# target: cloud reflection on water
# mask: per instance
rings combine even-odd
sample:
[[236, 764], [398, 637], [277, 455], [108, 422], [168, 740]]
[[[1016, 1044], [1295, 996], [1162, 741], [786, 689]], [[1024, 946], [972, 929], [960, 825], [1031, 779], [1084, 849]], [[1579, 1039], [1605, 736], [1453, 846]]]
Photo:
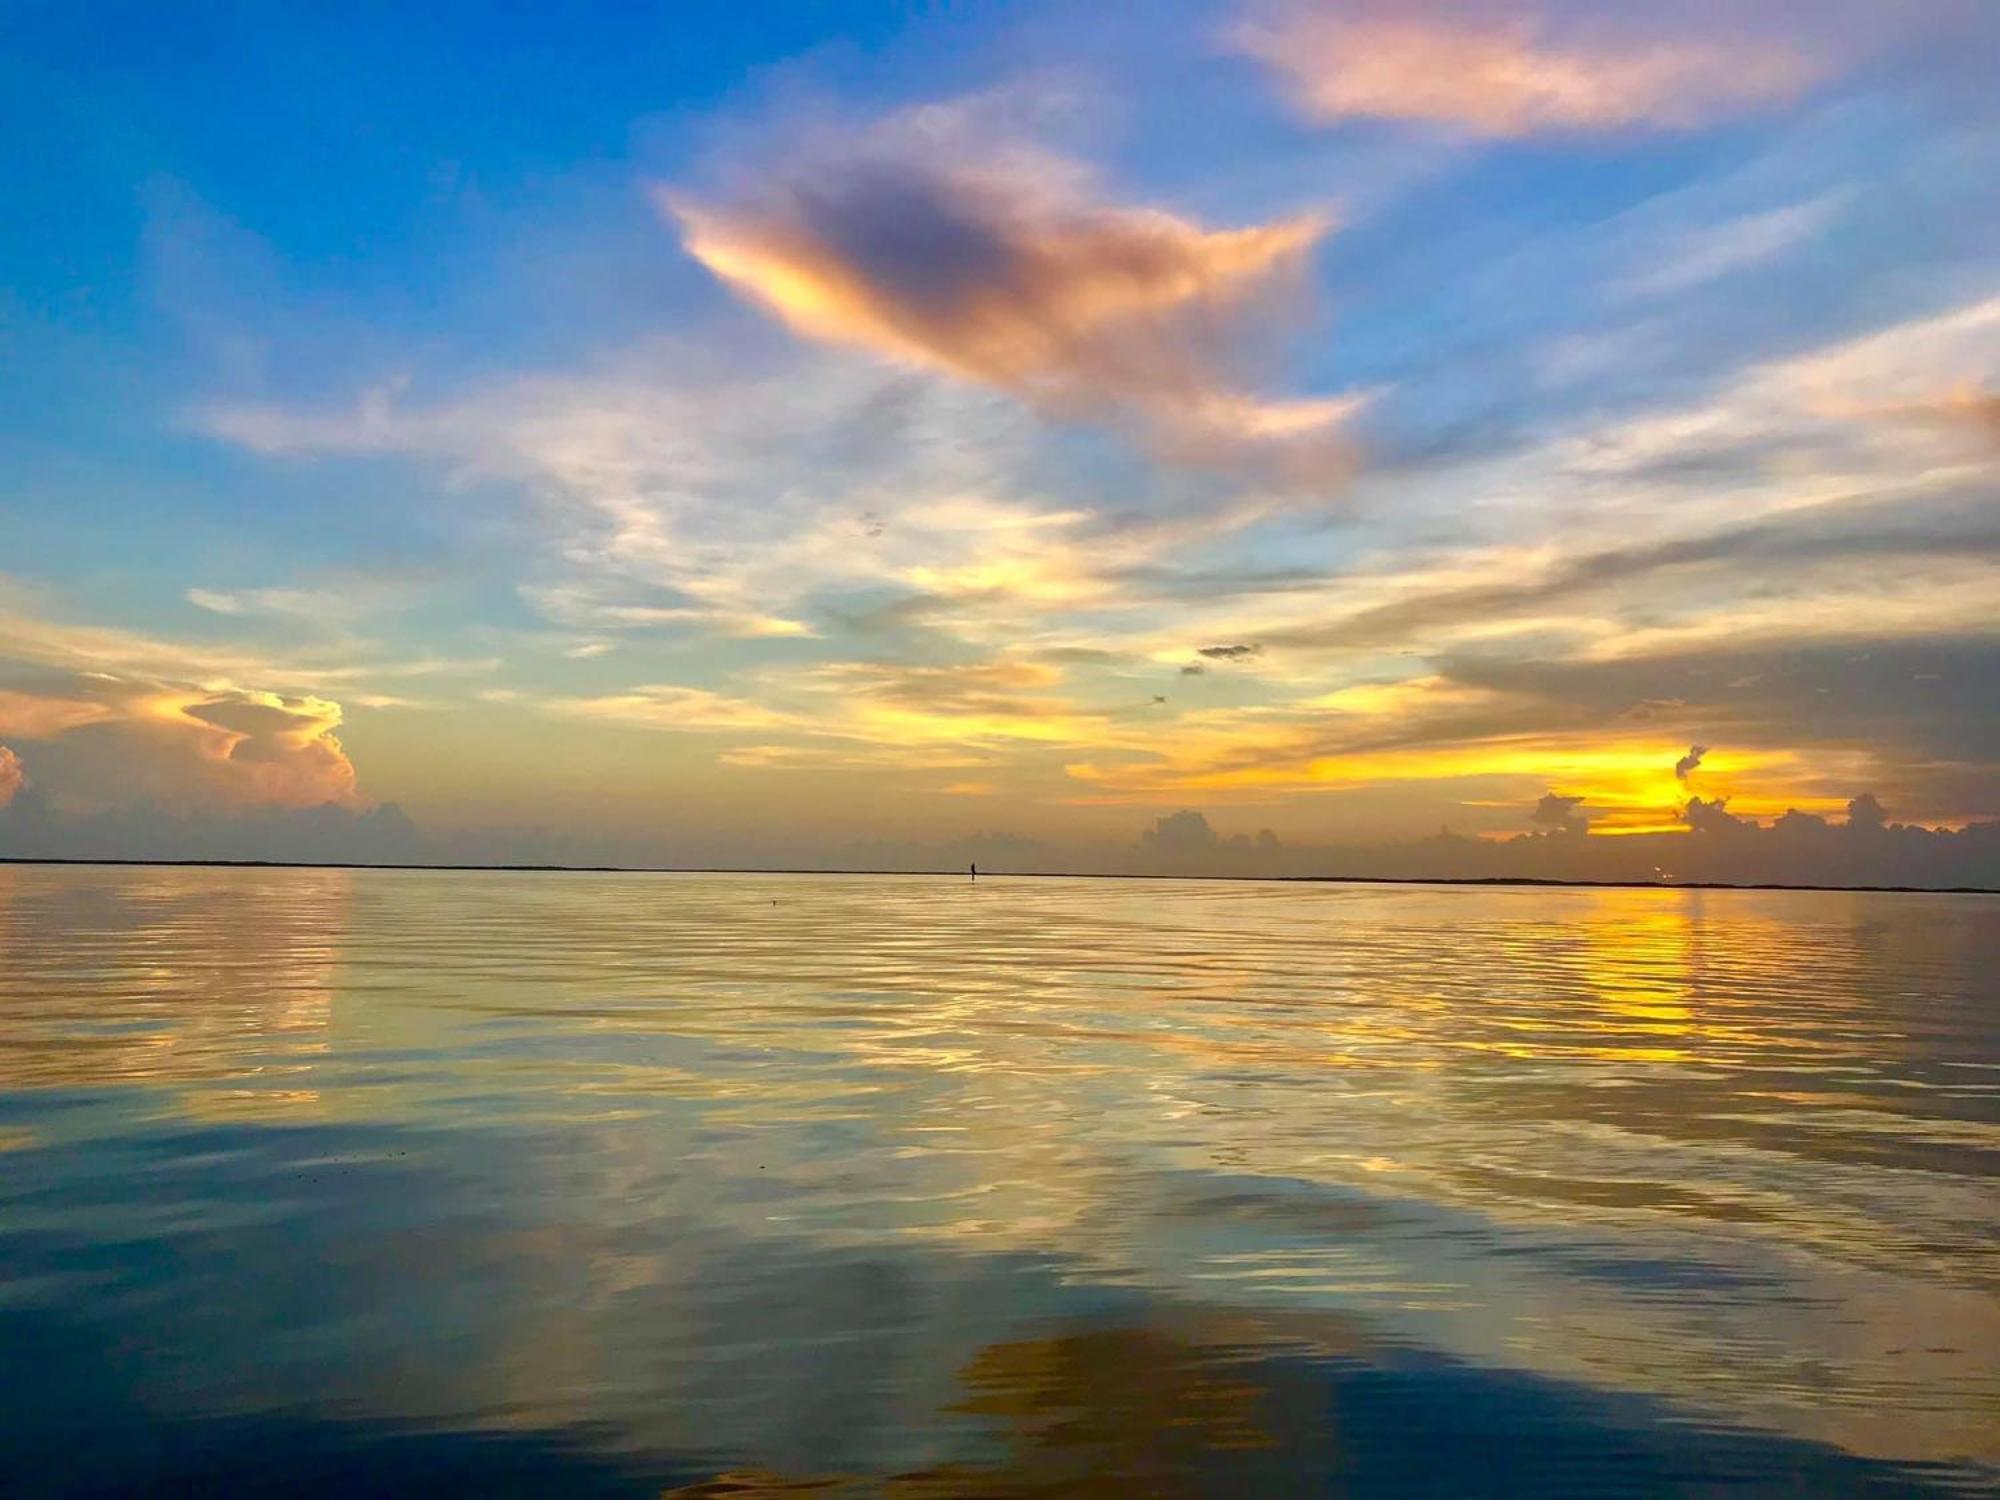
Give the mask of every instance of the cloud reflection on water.
[[[132, 1347], [125, 1374], [164, 1415], [312, 1408], [429, 1428], [559, 1433], [689, 1460], [690, 1481], [752, 1461], [772, 1475], [887, 1474], [987, 1463], [995, 1411], [944, 1401], [958, 1372], [1020, 1367], [1050, 1321], [1083, 1326], [1076, 1349], [1039, 1354], [1056, 1390], [1110, 1347], [1146, 1348], [1133, 1381], [1169, 1381], [1165, 1309], [1206, 1309], [1192, 1340], [1253, 1384], [1420, 1363], [1456, 1378], [1563, 1390], [1565, 1401], [1665, 1401], [1715, 1427], [1756, 1426], [1882, 1458], [1991, 1460], [1992, 1257], [1990, 1040], [1977, 1009], [1994, 942], [1977, 899], [1748, 893], [1377, 890], [1104, 883], [0, 869], [1, 1125], [29, 1133], [10, 1158], [10, 1308]], [[1273, 1430], [1286, 1463], [1304, 1463], [1320, 1418], [1285, 1404]], [[1415, 1464], [1441, 1375], [1409, 1376], [1426, 1395], [1402, 1436]], [[1600, 1419], [1642, 1430], [1660, 1409]]]

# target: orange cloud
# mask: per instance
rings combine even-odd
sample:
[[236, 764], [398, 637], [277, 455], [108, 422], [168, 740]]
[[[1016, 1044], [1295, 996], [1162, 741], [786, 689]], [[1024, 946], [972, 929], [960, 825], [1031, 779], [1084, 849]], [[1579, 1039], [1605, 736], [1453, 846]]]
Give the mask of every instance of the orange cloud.
[[38, 782], [66, 802], [107, 807], [143, 799], [173, 809], [357, 804], [356, 772], [334, 732], [343, 719], [337, 702], [236, 688], [207, 689], [186, 684], [94, 673], [54, 678], [43, 692], [9, 691], [0, 695], [0, 730], [21, 743], [49, 743], [60, 748], [36, 760]]
[[179, 713], [186, 720], [212, 727], [223, 739], [208, 741], [204, 751], [229, 764], [245, 801], [301, 806], [330, 802], [349, 803], [355, 800], [355, 771], [333, 731], [342, 721], [342, 706], [330, 700], [236, 691], [182, 706]]
[[6, 806], [25, 783], [25, 776], [18, 756], [8, 747], [0, 744], [0, 807]]
[[807, 338], [851, 347], [1003, 390], [1057, 411], [1131, 415], [1190, 460], [1283, 456], [1288, 464], [1330, 438], [1353, 399], [1267, 402], [1243, 392], [1238, 368], [1259, 330], [1273, 331], [1277, 313], [1303, 298], [1305, 259], [1326, 228], [1323, 220], [1303, 217], [1235, 229], [1209, 229], [1162, 210], [1105, 205], [1078, 190], [1078, 173], [1066, 163], [991, 150], [975, 165], [967, 148], [905, 138], [891, 126], [843, 156], [808, 161], [717, 207], [662, 191], [661, 206], [680, 227], [689, 253], [746, 298]]
[[1822, 71], [1819, 61], [1793, 49], [1743, 40], [1680, 40], [1618, 32], [1561, 30], [1528, 12], [1497, 7], [1449, 8], [1433, 4], [1375, 4], [1321, 9], [1293, 7], [1236, 28], [1232, 42], [1275, 72], [1301, 112], [1321, 123], [1360, 118], [1433, 122], [1491, 136], [1518, 136], [1546, 130], [1607, 130], [1631, 127], [1684, 128], [1794, 97]]
[[1818, 401], [1818, 409], [1828, 415], [1886, 422], [1958, 432], [1983, 440], [1989, 445], [2000, 445], [2000, 393], [1979, 380], [1968, 380], [1904, 401], [1866, 401], [1829, 394]]
[[71, 729], [110, 717], [112, 713], [100, 702], [58, 694], [35, 694], [19, 691], [0, 689], [0, 733], [36, 740], [51, 739]]

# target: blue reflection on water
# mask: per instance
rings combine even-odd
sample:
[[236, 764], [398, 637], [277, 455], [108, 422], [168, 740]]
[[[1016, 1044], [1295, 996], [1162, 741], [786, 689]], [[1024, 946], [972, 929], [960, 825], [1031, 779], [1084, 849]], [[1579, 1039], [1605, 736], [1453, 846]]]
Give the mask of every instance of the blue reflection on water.
[[1946, 899], [993, 882], [975, 895], [927, 882], [21, 869], [0, 870], [0, 1312], [0, 1489], [15, 1493], [193, 1490], [972, 1495], [1921, 1493], [1992, 1485], [1994, 1081], [1991, 906]]

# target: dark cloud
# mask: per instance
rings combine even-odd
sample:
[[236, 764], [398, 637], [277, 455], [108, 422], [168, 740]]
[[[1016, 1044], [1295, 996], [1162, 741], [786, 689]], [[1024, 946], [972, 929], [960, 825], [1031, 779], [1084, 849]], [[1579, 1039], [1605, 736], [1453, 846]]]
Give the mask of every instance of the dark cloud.
[[64, 810], [38, 786], [29, 785], [0, 810], [0, 857], [76, 859], [391, 864], [440, 862], [443, 850], [423, 837], [395, 803], [360, 809], [330, 803], [311, 807], [266, 806], [240, 809], [170, 810], [144, 799], [94, 810]]
[[[1712, 646], [1686, 651], [1600, 661], [1550, 660], [1481, 654], [1446, 655], [1437, 663], [1440, 676], [1455, 684], [1500, 694], [1504, 705], [1466, 722], [1440, 721], [1426, 727], [1429, 737], [1490, 725], [1582, 729], [1612, 725], [1639, 704], [1677, 704], [1650, 717], [1702, 732], [1702, 742], [1778, 747], [1817, 745], [1866, 750], [1888, 765], [1905, 767], [1909, 779], [1895, 787], [1899, 799], [1979, 815], [2000, 812], [1993, 800], [2000, 770], [2000, 637], [1968, 635], [1930, 638], [1856, 637], [1790, 645]], [[1932, 785], [1940, 791], [1935, 803], [1924, 792]]]
[[1209, 660], [1231, 662], [1239, 662], [1253, 659], [1261, 655], [1264, 649], [1261, 644], [1224, 644], [1199, 648], [1197, 654]]
[[1220, 837], [1200, 811], [1184, 810], [1158, 819], [1152, 828], [1145, 830], [1140, 837], [1141, 847], [1150, 852], [1176, 857], [1197, 856], [1213, 852], [1220, 843]]
[[1845, 560], [1880, 561], [1898, 557], [2000, 557], [2000, 516], [1988, 493], [1967, 491], [1938, 504], [1915, 506], [1905, 500], [1832, 504], [1698, 536], [1587, 553], [1566, 560], [1539, 577], [1435, 590], [1324, 623], [1270, 633], [1265, 641], [1274, 648], [1362, 648], [1401, 643], [1426, 631], [1532, 612], [1667, 573], [1709, 570], [1758, 574], [1762, 591], [1773, 588], [1773, 570], [1785, 565]]
[[1528, 815], [1539, 831], [1508, 838], [1477, 838], [1444, 831], [1429, 838], [1366, 844], [1282, 843], [1273, 835], [1222, 837], [1199, 811], [1185, 810], [1159, 819], [1142, 833], [1135, 853], [1081, 849], [1043, 851], [1069, 869], [1288, 878], [1495, 879], [1743, 884], [2000, 888], [2000, 821], [1975, 823], [1959, 831], [1898, 823], [1871, 793], [1854, 797], [1841, 823], [1794, 810], [1766, 825], [1733, 813], [1723, 799], [1691, 798], [1681, 813], [1686, 832], [1593, 836], [1577, 811], [1581, 798], [1550, 792]]
[[1584, 799], [1580, 796], [1566, 795], [1549, 792], [1542, 797], [1529, 815], [1529, 821], [1551, 833], [1582, 835], [1588, 832], [1588, 819], [1577, 812]]
[[[1275, 862], [1284, 859], [1284, 847], [1272, 829], [1262, 828], [1254, 835], [1238, 833], [1224, 837], [1199, 810], [1184, 810], [1158, 818], [1152, 827], [1142, 831], [1138, 842], [1139, 870], [1192, 874], [1221, 874], [1248, 875], [1271, 872]], [[1121, 857], [1113, 853], [1110, 868], [1133, 869], [1129, 855]]]
[[1675, 762], [1674, 773], [1677, 779], [1685, 782], [1690, 774], [1700, 766], [1704, 757], [1708, 752], [1709, 746], [1697, 744], [1692, 746], [1686, 754]]
[[1736, 833], [1751, 829], [1754, 825], [1727, 812], [1725, 798], [1706, 799], [1696, 796], [1690, 799], [1681, 813], [1682, 821], [1697, 832], [1716, 833]]

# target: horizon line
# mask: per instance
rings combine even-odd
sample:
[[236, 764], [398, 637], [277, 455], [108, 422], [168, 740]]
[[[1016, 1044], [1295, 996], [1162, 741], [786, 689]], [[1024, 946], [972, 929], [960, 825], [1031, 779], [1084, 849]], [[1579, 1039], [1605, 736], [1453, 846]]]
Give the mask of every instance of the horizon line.
[[[1342, 875], [1258, 875], [994, 870], [982, 878], [1122, 880], [1537, 887], [1559, 888], [1837, 892], [1944, 895], [2000, 895], [2000, 887], [1865, 884], [1839, 885], [1810, 883], [1585, 879], [1517, 876], [1449, 877]], [[955, 869], [863, 869], [857, 868], [483, 864], [284, 860], [162, 859], [102, 857], [41, 857], [0, 855], [0, 865], [277, 869], [322, 869], [494, 873], [554, 873], [654, 875], [913, 876], [977, 879], [970, 871]]]

